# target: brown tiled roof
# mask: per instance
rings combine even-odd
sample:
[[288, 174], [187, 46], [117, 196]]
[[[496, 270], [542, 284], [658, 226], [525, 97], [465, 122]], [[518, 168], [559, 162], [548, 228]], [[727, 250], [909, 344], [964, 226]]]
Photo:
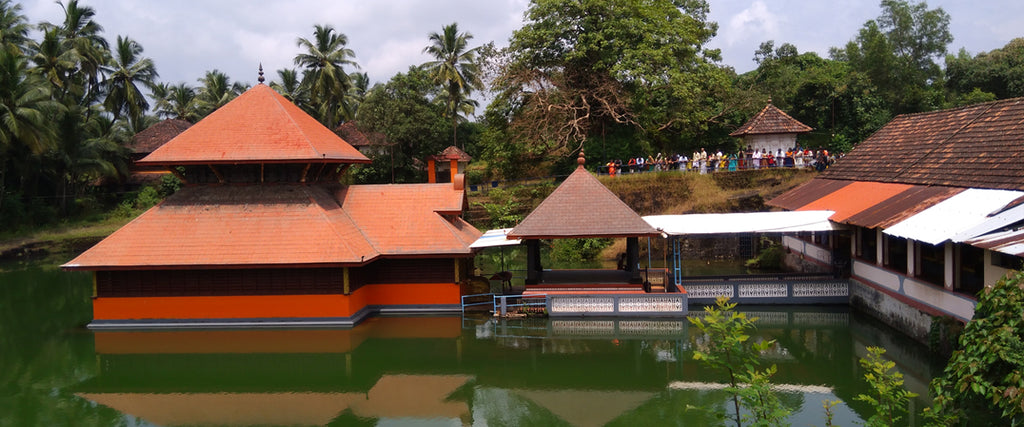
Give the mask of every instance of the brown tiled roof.
[[79, 269], [209, 268], [247, 266], [360, 265], [379, 256], [470, 255], [469, 245], [482, 234], [456, 215], [462, 211], [464, 192], [449, 183], [352, 186], [335, 191], [322, 186], [288, 185], [188, 186], [143, 214], [64, 266]]
[[962, 191], [962, 188], [935, 186], [921, 186], [917, 185], [906, 190], [847, 218], [845, 223], [868, 228], [887, 228], [916, 214]]
[[794, 134], [811, 132], [812, 128], [798, 121], [776, 107], [770, 103], [746, 123], [730, 134], [730, 136], [741, 137], [746, 135], [769, 134]]
[[129, 147], [133, 153], [142, 154], [149, 154], [193, 125], [187, 121], [178, 119], [167, 119], [157, 123], [142, 131], [137, 133], [133, 138]]
[[468, 162], [472, 160], [472, 157], [460, 149], [455, 146], [449, 146], [440, 153], [436, 155], [432, 156], [435, 160], [455, 160], [461, 162]]
[[336, 163], [370, 163], [369, 159], [339, 137], [268, 86], [258, 84], [217, 110], [141, 160], [139, 164], [166, 165], [226, 163], [307, 162]]
[[1024, 190], [1024, 98], [1015, 98], [947, 110], [898, 116], [866, 140], [822, 174], [824, 178], [977, 188]]
[[364, 132], [358, 128], [358, 124], [354, 121], [349, 121], [344, 123], [335, 129], [335, 133], [345, 141], [354, 147], [358, 148], [370, 146], [387, 146], [392, 144], [386, 141], [386, 137], [383, 133], [377, 132]]
[[652, 227], [581, 165], [517, 226], [507, 236], [518, 239], [616, 237], [651, 236], [659, 233]]

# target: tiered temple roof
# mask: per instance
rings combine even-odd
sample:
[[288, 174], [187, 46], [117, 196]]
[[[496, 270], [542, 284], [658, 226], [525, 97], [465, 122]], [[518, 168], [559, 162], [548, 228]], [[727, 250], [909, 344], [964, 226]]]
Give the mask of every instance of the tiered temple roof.
[[233, 175], [244, 178], [186, 186], [64, 266], [68, 268], [92, 270], [235, 268], [363, 265], [381, 257], [471, 256], [468, 246], [481, 234], [460, 217], [466, 203], [462, 180], [441, 184], [367, 185], [343, 186], [329, 179], [306, 181], [306, 173], [289, 175], [274, 182], [264, 182], [264, 167], [319, 164], [339, 167], [352, 163], [369, 163], [364, 155], [269, 87], [260, 83], [148, 155], [141, 163], [216, 172], [219, 179], [238, 168], [254, 168], [255, 173]]

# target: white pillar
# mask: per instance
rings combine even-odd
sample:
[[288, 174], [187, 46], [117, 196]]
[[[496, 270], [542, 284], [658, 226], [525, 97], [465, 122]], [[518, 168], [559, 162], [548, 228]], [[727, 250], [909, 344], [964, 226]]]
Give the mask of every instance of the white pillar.
[[880, 266], [884, 266], [884, 260], [885, 250], [884, 252], [885, 240], [882, 231], [880, 228], [874, 230], [875, 234], [876, 244], [876, 265]]
[[916, 275], [916, 247], [914, 240], [906, 239], [907, 249], [907, 277], [915, 277]]
[[944, 286], [946, 290], [952, 291], [953, 289], [955, 275], [954, 254], [953, 242], [947, 241], [944, 246]]

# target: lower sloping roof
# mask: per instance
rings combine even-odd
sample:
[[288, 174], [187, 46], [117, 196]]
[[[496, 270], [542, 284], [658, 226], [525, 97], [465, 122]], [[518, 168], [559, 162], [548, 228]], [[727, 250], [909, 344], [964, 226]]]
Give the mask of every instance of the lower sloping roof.
[[1017, 229], [1013, 230], [1002, 231], [988, 234], [970, 239], [965, 242], [970, 245], [1003, 253], [1020, 257], [1024, 257], [1024, 229]]
[[864, 182], [858, 181], [842, 187], [799, 208], [796, 210], [831, 210], [836, 212], [830, 219], [837, 222], [845, 222], [847, 219], [911, 188], [911, 185], [873, 182]]
[[[1024, 191], [935, 186], [912, 185], [866, 181], [845, 181], [817, 178], [769, 201], [769, 205], [800, 211], [828, 209], [837, 211], [829, 220], [869, 228], [879, 228], [889, 235], [910, 239], [935, 245], [946, 241], [964, 242], [988, 249], [996, 244], [979, 237], [1006, 228], [1024, 219]], [[1007, 237], [1002, 235], [997, 239], [1002, 244]]]
[[461, 211], [464, 194], [449, 184], [411, 184], [386, 186], [353, 186], [337, 193], [324, 186], [290, 185], [199, 186], [186, 187], [143, 214], [64, 266], [65, 268], [90, 270], [115, 269], [207, 268], [294, 266], [360, 265], [382, 256], [470, 255], [469, 246], [481, 233], [460, 218], [448, 214]]
[[[884, 230], [886, 234], [919, 241], [934, 245], [947, 241], [962, 242], [993, 230], [978, 229], [991, 215], [1002, 211], [1004, 207], [1021, 197], [1024, 192], [1004, 190], [978, 189], [967, 189]], [[993, 223], [993, 228], [999, 225]]]

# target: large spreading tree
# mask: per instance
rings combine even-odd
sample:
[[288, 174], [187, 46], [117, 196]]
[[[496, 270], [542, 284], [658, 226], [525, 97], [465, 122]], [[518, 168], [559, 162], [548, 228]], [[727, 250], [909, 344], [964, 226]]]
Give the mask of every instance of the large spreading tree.
[[509, 48], [496, 57], [500, 63], [493, 84], [500, 93], [490, 106], [508, 121], [506, 139], [529, 146], [527, 152], [534, 156], [564, 155], [579, 148], [590, 138], [626, 130], [632, 140], [640, 139], [652, 142], [658, 148], [668, 148], [684, 136], [692, 138], [706, 130], [722, 114], [721, 94], [728, 86], [727, 72], [714, 63], [719, 59], [719, 51], [704, 48], [716, 32], [717, 25], [707, 20], [708, 4], [702, 0], [533, 0], [526, 14], [526, 24], [513, 34]]
[[942, 107], [944, 98], [942, 69], [938, 63], [946, 54], [948, 45], [954, 40], [949, 29], [950, 16], [941, 8], [929, 9], [926, 2], [915, 3], [902, 0], [881, 0], [881, 16], [865, 23], [855, 38], [842, 48], [833, 48], [831, 52], [833, 58], [848, 63], [853, 70], [866, 74], [894, 114], [910, 113], [933, 110]]

